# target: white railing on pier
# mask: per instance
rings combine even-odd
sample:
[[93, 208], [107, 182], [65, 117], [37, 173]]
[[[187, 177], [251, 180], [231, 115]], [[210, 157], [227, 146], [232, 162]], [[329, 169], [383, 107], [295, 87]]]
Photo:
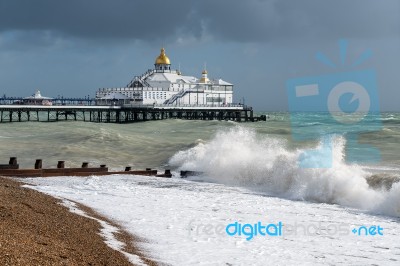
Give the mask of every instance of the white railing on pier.
[[240, 105], [242, 104], [211, 105], [213, 104], [183, 104], [179, 105], [159, 104], [147, 104], [149, 105], [141, 104], [126, 104], [122, 105], [93, 105], [89, 106], [75, 105], [55, 105], [51, 106], [37, 105], [0, 105], [0, 109], [30, 110], [28, 109], [35, 110], [39, 109], [44, 110], [54, 110], [73, 109], [77, 110], [92, 109], [101, 109], [105, 110], [110, 109], [135, 108], [162, 109], [174, 109], [179, 110], [183, 109], [190, 110], [188, 109], [197, 110], [205, 110], [209, 109], [222, 110], [251, 110], [251, 107]]
[[188, 89], [183, 89], [185, 90], [182, 90], [178, 93], [174, 95], [169, 99], [164, 102], [164, 104], [165, 104], [169, 105], [174, 103], [179, 97], [179, 99], [183, 97], [188, 91]]
[[35, 109], [33, 110], [40, 109], [47, 109], [51, 110], [60, 109], [60, 110], [67, 109], [121, 109], [121, 106], [111, 106], [91, 105], [90, 106], [84, 105], [52, 105], [48, 106], [44, 105], [0, 105], [0, 109], [14, 109], [18, 110], [29, 109]]
[[149, 87], [150, 87], [149, 83], [147, 83], [146, 78], [148, 77], [154, 73], [154, 69], [150, 69], [140, 76], [136, 76], [128, 83], [127, 87], [133, 87], [134, 83], [137, 81]]
[[128, 108], [143, 108], [164, 109], [178, 109], [176, 110], [185, 109], [190, 109], [194, 110], [205, 109], [214, 109], [219, 110], [223, 109], [230, 110], [251, 110], [251, 107], [245, 106], [241, 104], [224, 104], [220, 105], [212, 104], [182, 104], [178, 105], [164, 104], [124, 104], [123, 107]]

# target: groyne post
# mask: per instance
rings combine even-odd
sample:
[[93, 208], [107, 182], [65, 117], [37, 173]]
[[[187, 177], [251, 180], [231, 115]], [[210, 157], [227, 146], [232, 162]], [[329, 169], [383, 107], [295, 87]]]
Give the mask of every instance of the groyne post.
[[42, 159], [36, 159], [34, 167], [34, 169], [42, 169]]
[[18, 164], [17, 161], [17, 157], [10, 157], [9, 161], [9, 165], [17, 165]]
[[57, 168], [62, 169], [60, 168], [65, 168], [65, 161], [58, 161]]

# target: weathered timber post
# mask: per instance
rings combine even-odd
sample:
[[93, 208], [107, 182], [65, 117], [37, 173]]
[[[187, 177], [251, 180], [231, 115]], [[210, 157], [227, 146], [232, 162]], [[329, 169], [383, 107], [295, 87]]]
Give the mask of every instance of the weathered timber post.
[[36, 159], [34, 167], [34, 169], [42, 169], [42, 159]]
[[17, 161], [17, 157], [10, 157], [9, 161], [9, 165], [17, 165], [18, 164]]
[[65, 168], [65, 161], [58, 161], [57, 168], [62, 169], [60, 168]]

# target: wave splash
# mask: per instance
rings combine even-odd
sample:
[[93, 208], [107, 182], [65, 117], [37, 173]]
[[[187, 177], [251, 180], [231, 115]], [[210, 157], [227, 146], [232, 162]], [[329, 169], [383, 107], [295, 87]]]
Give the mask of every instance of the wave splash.
[[[393, 216], [400, 217], [400, 182], [393, 183], [389, 190], [373, 188], [368, 184], [367, 180], [372, 174], [362, 169], [361, 165], [353, 164], [346, 164], [344, 160], [345, 138], [341, 136], [334, 137], [332, 145], [332, 156], [333, 160], [331, 168], [302, 168], [298, 166], [299, 157], [305, 151], [301, 149], [293, 150], [288, 149], [285, 141], [267, 136], [258, 135], [255, 131], [238, 126], [228, 131], [221, 131], [209, 143], [201, 143], [190, 149], [176, 153], [170, 160], [169, 164], [183, 170], [199, 171], [204, 173], [204, 180], [232, 185], [248, 187], [271, 195], [296, 200], [305, 200], [315, 202], [336, 204], [368, 210], [377, 213]], [[322, 142], [318, 145], [317, 149], [322, 147]], [[322, 158], [310, 158], [317, 161]]]

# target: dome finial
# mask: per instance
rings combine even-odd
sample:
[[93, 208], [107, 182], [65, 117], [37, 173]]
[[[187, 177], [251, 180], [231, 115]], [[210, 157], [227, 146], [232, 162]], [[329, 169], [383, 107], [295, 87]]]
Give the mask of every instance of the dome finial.
[[163, 47], [162, 46], [160, 54], [156, 59], [155, 64], [161, 64], [170, 65], [171, 63], [170, 64], [170, 59], [168, 57], [165, 53], [165, 48]]
[[208, 74], [206, 61], [204, 64], [204, 68], [202, 72], [202, 74]]

